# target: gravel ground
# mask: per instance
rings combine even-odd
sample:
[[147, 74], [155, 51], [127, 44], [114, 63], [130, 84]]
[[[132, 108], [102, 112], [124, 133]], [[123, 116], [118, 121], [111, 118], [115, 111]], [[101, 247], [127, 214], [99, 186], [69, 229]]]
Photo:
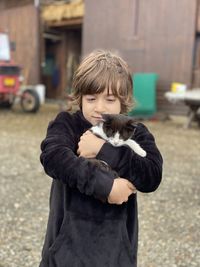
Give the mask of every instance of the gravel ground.
[[[156, 121], [146, 121], [145, 123], [153, 133], [164, 158], [164, 168], [163, 181], [158, 190], [150, 194], [144, 194], [138, 193], [140, 231], [138, 267], [200, 267], [200, 248], [199, 244], [200, 236], [200, 182], [200, 129], [194, 124], [192, 128], [187, 130], [182, 128], [186, 118], [182, 117], [173, 117], [169, 120], [164, 122]], [[38, 114], [25, 114], [16, 106], [13, 111], [0, 110], [0, 179], [0, 267], [37, 267], [39, 263], [41, 250], [45, 233], [48, 211], [49, 192], [51, 179], [45, 175], [39, 162], [40, 142], [44, 138], [48, 122], [53, 118], [59, 110], [57, 105], [48, 104], [42, 107]]]

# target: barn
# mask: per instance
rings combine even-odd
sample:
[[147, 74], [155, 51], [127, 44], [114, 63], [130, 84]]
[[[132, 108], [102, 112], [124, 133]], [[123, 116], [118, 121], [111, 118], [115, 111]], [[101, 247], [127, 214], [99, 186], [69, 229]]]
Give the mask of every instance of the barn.
[[157, 73], [159, 77], [156, 92], [158, 110], [175, 114], [186, 114], [186, 108], [184, 104], [172, 105], [164, 98], [164, 93], [170, 89], [172, 81], [186, 84], [189, 89], [200, 86], [200, 19], [199, 0], [190, 1], [186, 0], [108, 0], [104, 1], [90, 0], [53, 1], [49, 0], [1, 0], [0, 5], [0, 28], [9, 32], [11, 40], [16, 44], [16, 50], [13, 54], [14, 58], [23, 68], [23, 74], [27, 84], [43, 83], [46, 87], [46, 97], [56, 99], [61, 98], [66, 94], [70, 94], [73, 74], [82, 57], [94, 49], [99, 48], [107, 49], [118, 52], [129, 64], [133, 73]]

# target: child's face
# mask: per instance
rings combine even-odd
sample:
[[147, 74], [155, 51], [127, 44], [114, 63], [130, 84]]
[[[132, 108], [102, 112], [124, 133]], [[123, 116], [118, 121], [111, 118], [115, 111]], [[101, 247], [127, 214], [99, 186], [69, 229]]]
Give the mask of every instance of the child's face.
[[82, 98], [82, 111], [84, 116], [92, 125], [96, 125], [102, 119], [101, 114], [119, 114], [121, 110], [121, 104], [119, 99], [111, 93], [110, 91], [108, 95], [108, 92], [106, 88], [103, 93], [91, 95], [83, 95]]

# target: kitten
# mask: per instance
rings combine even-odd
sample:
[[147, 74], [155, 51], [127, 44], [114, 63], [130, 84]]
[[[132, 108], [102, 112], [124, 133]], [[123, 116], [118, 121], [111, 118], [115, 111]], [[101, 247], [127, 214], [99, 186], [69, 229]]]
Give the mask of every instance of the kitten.
[[102, 117], [102, 121], [101, 121], [96, 125], [90, 128], [91, 131], [97, 136], [103, 139], [113, 145], [117, 147], [125, 145], [129, 146], [135, 153], [142, 157], [146, 157], [146, 152], [137, 142], [132, 139], [130, 139], [134, 137], [134, 133], [137, 127], [137, 125], [133, 119], [127, 116], [120, 114], [115, 115], [111, 114], [103, 114]]

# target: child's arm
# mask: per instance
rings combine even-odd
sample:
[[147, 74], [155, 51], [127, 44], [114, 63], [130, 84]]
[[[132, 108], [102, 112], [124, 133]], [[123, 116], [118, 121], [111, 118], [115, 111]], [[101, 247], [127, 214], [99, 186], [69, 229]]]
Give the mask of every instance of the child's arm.
[[[84, 156], [87, 157], [85, 153], [89, 153], [90, 149], [95, 157], [108, 163], [112, 169], [113, 169], [120, 175], [118, 176], [126, 178], [132, 182], [136, 187], [139, 191], [146, 192], [151, 192], [155, 190], [159, 186], [162, 176], [162, 164], [163, 162], [162, 157], [157, 147], [153, 136], [143, 124], [139, 124], [134, 136], [134, 139], [147, 153], [146, 157], [141, 157], [138, 155], [127, 146], [115, 147], [108, 143], [107, 142], [100, 146], [100, 143], [98, 144], [96, 136], [89, 136], [90, 142], [97, 143], [92, 149], [90, 145], [86, 150], [84, 146], [84, 142], [81, 142], [80, 148], [83, 152]], [[88, 144], [87, 136], [86, 135], [84, 141]]]
[[40, 158], [42, 164], [46, 173], [53, 178], [57, 179], [71, 187], [76, 188], [82, 193], [88, 195], [92, 195], [97, 198], [102, 199], [107, 199], [112, 187], [114, 178], [114, 173], [102, 170], [101, 170], [86, 159], [82, 157], [78, 157], [76, 154], [77, 144], [76, 136], [73, 129], [73, 120], [71, 115], [65, 112], [59, 114], [55, 120], [51, 123], [50, 123], [47, 131], [47, 135], [41, 145], [42, 152]]
[[136, 193], [136, 189], [131, 182], [130, 182], [126, 179], [122, 178], [118, 177], [120, 178], [116, 178], [113, 183], [112, 189], [108, 197], [108, 202], [111, 204], [117, 204], [119, 205], [123, 203], [128, 201], [128, 198], [131, 194]]
[[134, 139], [147, 153], [146, 157], [142, 157], [138, 155], [132, 150], [126, 146], [118, 147], [114, 147], [107, 143], [104, 144], [99, 152], [96, 157], [97, 159], [101, 159], [107, 162], [114, 170], [118, 172], [119, 176], [126, 178], [133, 183], [137, 190], [144, 192], [151, 192], [156, 190], [160, 183], [162, 178], [162, 168], [163, 160], [161, 155], [156, 145], [154, 137], [144, 125], [140, 123], [134, 135]]
[[94, 165], [86, 159], [82, 157], [78, 157], [75, 152], [77, 148], [77, 142], [76, 137], [74, 133], [73, 127], [73, 123], [71, 115], [67, 113], [60, 113], [57, 117], [48, 127], [47, 135], [41, 146], [42, 153], [40, 159], [46, 173], [53, 178], [57, 179], [73, 188], [77, 188], [80, 192], [88, 195], [92, 195], [97, 198], [106, 200], [110, 194], [113, 188], [113, 182], [115, 177], [113, 172], [104, 171]]
[[[114, 180], [114, 181], [111, 192], [110, 193], [108, 198], [108, 202], [111, 204], [121, 204], [124, 202], [128, 201], [128, 198], [131, 194], [136, 193], [136, 189], [131, 182], [130, 182], [126, 179], [119, 177]], [[97, 153], [96, 152], [100, 150], [102, 146], [105, 142], [103, 139], [99, 138], [96, 137], [91, 131], [87, 131], [87, 132], [83, 134], [78, 145], [78, 148], [77, 153], [81, 156], [85, 157], [86, 158], [95, 158]]]
[[90, 131], [88, 130], [82, 135], [78, 144], [78, 148], [77, 153], [81, 156], [87, 158], [95, 158], [97, 154], [100, 150], [106, 141], [100, 138], [95, 135]]

